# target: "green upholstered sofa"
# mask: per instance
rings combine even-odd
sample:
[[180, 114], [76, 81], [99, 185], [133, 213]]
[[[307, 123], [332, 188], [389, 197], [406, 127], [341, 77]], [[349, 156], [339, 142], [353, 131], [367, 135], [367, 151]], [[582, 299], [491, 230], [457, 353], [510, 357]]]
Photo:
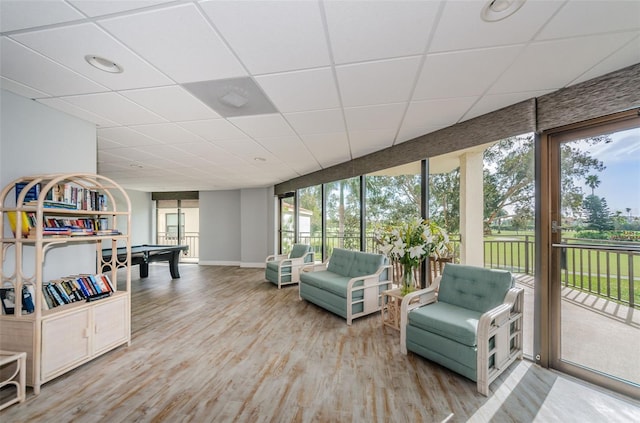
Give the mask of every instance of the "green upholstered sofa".
[[490, 383], [515, 360], [522, 358], [522, 313], [524, 290], [515, 287], [512, 275], [507, 271], [447, 263], [442, 274], [431, 287], [410, 294], [404, 297], [401, 308], [401, 351], [405, 354], [410, 351], [442, 365], [476, 382], [478, 391], [484, 395], [488, 395]]
[[351, 325], [353, 319], [379, 311], [381, 306], [380, 296], [381, 292], [392, 287], [391, 270], [384, 255], [335, 248], [328, 262], [311, 266], [305, 266], [300, 276], [299, 291], [299, 297], [328, 310], [346, 319], [348, 325]]
[[271, 255], [266, 258], [265, 263], [265, 279], [275, 284], [280, 289], [283, 285], [299, 283], [300, 267], [314, 262], [314, 253], [311, 249], [310, 245], [304, 244], [294, 244], [288, 255]]

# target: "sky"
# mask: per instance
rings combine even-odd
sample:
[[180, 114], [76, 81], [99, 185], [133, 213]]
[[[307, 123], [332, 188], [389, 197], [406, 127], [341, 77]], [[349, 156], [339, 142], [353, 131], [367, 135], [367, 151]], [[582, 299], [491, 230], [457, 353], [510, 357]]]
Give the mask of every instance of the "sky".
[[[594, 192], [597, 196], [605, 198], [610, 212], [614, 213], [618, 210], [627, 217], [626, 208], [631, 208], [631, 216], [640, 216], [640, 128], [635, 128], [630, 130], [618, 132], [610, 135], [612, 142], [607, 144], [601, 144], [588, 148], [591, 156], [600, 159], [606, 167], [604, 171], [596, 173], [601, 182]], [[582, 183], [585, 194], [591, 194], [591, 188]]]

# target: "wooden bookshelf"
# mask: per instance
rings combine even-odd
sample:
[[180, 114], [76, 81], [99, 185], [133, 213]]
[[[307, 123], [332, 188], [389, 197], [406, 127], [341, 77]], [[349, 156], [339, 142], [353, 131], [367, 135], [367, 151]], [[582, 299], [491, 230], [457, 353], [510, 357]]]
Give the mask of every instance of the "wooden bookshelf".
[[[131, 244], [130, 240], [131, 208], [130, 201], [124, 189], [108, 178], [94, 174], [57, 174], [25, 177], [17, 179], [6, 186], [0, 194], [0, 254], [1, 274], [0, 289], [13, 288], [13, 314], [7, 314], [3, 306], [0, 318], [0, 350], [26, 352], [26, 384], [38, 394], [42, 384], [69, 371], [94, 358], [124, 344], [130, 345], [131, 335], [130, 311], [131, 261]], [[96, 257], [94, 275], [106, 273], [113, 284], [103, 298], [91, 302], [77, 296], [75, 301], [50, 307], [42, 287], [51, 281], [43, 280], [47, 254], [50, 250], [78, 244], [95, 245]], [[54, 218], [64, 223], [82, 220], [84, 227], [68, 228], [80, 231], [83, 235], [47, 235], [45, 228]], [[125, 247], [127, 252], [125, 261], [118, 261], [116, 255], [105, 262], [101, 253], [104, 247], [113, 249]], [[91, 226], [97, 226], [99, 222], [115, 232], [107, 235], [86, 234]], [[32, 294], [27, 295], [23, 305], [23, 288]], [[62, 207], [52, 207], [54, 198]], [[74, 275], [59, 275], [60, 278], [70, 278]]]

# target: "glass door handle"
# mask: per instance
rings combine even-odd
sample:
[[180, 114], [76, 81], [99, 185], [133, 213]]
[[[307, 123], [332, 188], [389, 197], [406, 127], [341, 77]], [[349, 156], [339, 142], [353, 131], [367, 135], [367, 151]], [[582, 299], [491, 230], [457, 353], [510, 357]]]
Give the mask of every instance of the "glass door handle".
[[551, 232], [554, 233], [558, 233], [558, 231], [564, 229], [562, 226], [559, 226], [557, 221], [552, 221], [551, 224]]

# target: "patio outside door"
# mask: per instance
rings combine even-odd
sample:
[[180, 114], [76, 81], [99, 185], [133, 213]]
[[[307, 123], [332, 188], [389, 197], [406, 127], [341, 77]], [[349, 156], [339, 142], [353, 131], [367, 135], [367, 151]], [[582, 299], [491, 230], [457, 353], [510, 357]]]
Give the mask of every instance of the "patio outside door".
[[[548, 231], [549, 275], [548, 301], [549, 309], [549, 366], [633, 397], [640, 397], [640, 207], [640, 119], [637, 112], [621, 114], [612, 119], [603, 119], [586, 126], [577, 127], [547, 135], [550, 212], [543, 223]], [[593, 167], [586, 173], [579, 173], [580, 163], [575, 159], [582, 153], [599, 161], [606, 167], [597, 172]], [[575, 188], [583, 189], [581, 196]]]

